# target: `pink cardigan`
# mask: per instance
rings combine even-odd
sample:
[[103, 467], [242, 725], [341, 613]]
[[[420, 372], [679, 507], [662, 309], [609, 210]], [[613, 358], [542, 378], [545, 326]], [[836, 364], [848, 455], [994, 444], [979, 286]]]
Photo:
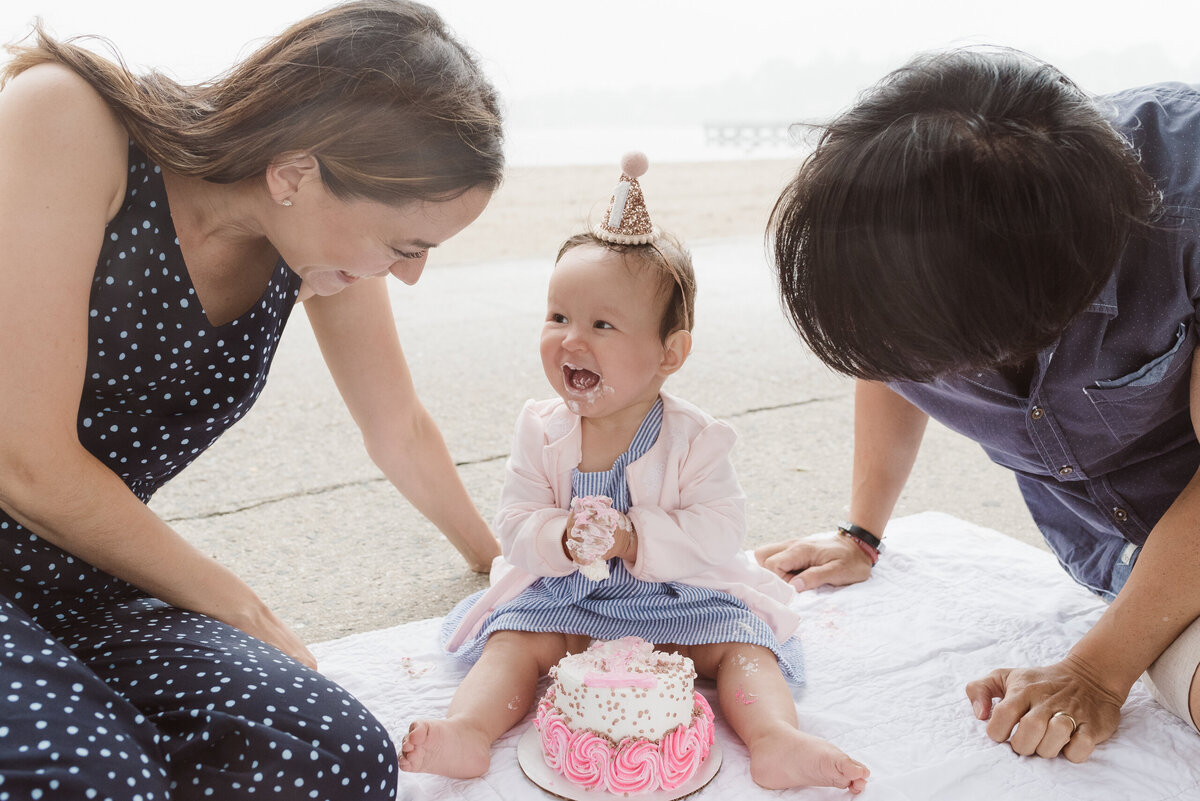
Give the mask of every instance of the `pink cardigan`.
[[[661, 433], [649, 451], [626, 468], [631, 501], [629, 515], [638, 533], [638, 555], [635, 563], [626, 565], [633, 577], [650, 582], [677, 582], [727, 592], [742, 601], [771, 627], [781, 643], [789, 638], [799, 625], [799, 615], [788, 607], [796, 592], [791, 586], [747, 556], [742, 546], [745, 534], [744, 497], [729, 457], [737, 436], [731, 427], [683, 400], [661, 392], [664, 405]], [[531, 585], [538, 577], [568, 575], [578, 568], [563, 552], [562, 543], [572, 491], [571, 473], [581, 460], [581, 420], [559, 399], [527, 402], [518, 418], [499, 510], [493, 523], [504, 553], [493, 562], [490, 587], [467, 613], [445, 646], [451, 652], [477, 633], [487, 615]]]

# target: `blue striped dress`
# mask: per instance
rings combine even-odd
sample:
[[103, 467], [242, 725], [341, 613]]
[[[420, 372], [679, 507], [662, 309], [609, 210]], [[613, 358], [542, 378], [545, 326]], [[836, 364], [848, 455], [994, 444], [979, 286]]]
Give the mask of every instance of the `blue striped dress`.
[[[797, 636], [781, 644], [768, 625], [741, 601], [728, 593], [675, 582], [656, 583], [639, 580], [629, 573], [620, 557], [609, 560], [610, 578], [596, 583], [579, 573], [540, 578], [517, 597], [500, 606], [484, 620], [477, 636], [465, 642], [453, 655], [470, 663], [477, 661], [491, 632], [503, 630], [580, 634], [607, 641], [634, 634], [650, 642], [689, 645], [744, 641], [766, 647], [774, 651], [786, 680], [794, 684], [803, 684], [803, 660]], [[576, 469], [572, 476], [573, 496], [604, 495], [613, 499], [613, 507], [627, 514], [631, 504], [625, 475], [626, 467], [646, 453], [658, 438], [664, 409], [660, 398], [641, 424], [631, 444], [608, 471], [583, 473]], [[442, 622], [441, 639], [444, 646], [468, 610], [483, 595], [483, 590], [460, 602]]]

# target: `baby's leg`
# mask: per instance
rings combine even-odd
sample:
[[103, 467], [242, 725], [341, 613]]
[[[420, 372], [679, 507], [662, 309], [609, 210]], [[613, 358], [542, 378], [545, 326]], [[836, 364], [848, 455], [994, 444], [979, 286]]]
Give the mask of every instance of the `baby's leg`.
[[491, 744], [524, 718], [535, 698], [538, 679], [567, 652], [568, 639], [563, 634], [510, 631], [498, 631], [490, 636], [479, 659], [457, 689], [444, 719], [418, 720], [411, 724], [400, 747], [399, 766], [404, 771], [432, 773], [453, 778], [471, 778], [483, 775], [489, 769]]
[[832, 786], [849, 789], [856, 794], [864, 790], [869, 770], [828, 742], [799, 730], [794, 703], [774, 653], [765, 647], [742, 642], [692, 646], [684, 649], [693, 660], [700, 675], [716, 680], [720, 707], [727, 721], [749, 749], [751, 774], [756, 783], [770, 790], [804, 786]]

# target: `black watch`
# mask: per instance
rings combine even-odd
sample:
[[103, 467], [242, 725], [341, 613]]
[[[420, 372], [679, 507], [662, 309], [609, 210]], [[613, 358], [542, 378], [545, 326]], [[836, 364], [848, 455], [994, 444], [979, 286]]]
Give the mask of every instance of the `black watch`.
[[837, 525], [838, 531], [872, 548], [879, 553], [883, 553], [884, 547], [881, 539], [865, 529], [847, 521], [843, 521]]

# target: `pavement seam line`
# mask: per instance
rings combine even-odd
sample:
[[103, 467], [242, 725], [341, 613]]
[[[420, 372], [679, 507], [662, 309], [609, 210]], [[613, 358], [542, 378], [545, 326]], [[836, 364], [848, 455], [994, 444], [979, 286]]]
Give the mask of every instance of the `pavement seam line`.
[[[231, 515], [298, 498], [315, 496], [352, 487], [362, 487], [389, 481], [385, 477], [381, 477], [328, 485], [262, 499], [227, 509], [196, 515], [188, 515], [164, 518], [164, 522], [173, 523], [184, 521], [205, 520]], [[823, 402], [839, 400], [838, 396], [814, 398], [769, 406], [757, 407], [726, 415], [724, 419], [735, 419], [765, 412], [778, 411]], [[484, 464], [509, 458], [509, 453], [455, 462], [456, 467], [460, 468]]]
[[[204, 520], [226, 516], [298, 498], [315, 496], [351, 487], [363, 487], [375, 484], [388, 482], [387, 477], [379, 477], [328, 485], [261, 499], [243, 504], [232, 508], [194, 515], [186, 515], [164, 518], [164, 522], [172, 523], [181, 521]], [[456, 462], [456, 467], [471, 466], [509, 458], [507, 454], [503, 454]]]

